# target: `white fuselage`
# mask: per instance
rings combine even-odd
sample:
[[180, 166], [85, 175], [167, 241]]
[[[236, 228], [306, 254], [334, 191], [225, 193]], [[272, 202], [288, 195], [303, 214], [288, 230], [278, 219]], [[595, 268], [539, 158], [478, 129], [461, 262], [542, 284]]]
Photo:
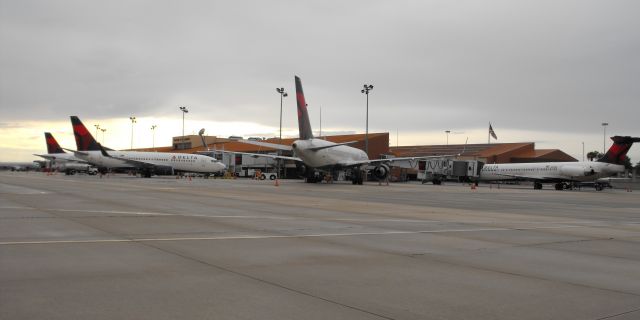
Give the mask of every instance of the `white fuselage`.
[[[343, 166], [347, 166], [351, 163], [369, 160], [367, 154], [363, 151], [359, 149], [344, 145], [336, 145], [336, 143], [320, 139], [311, 139], [307, 140], [296, 140], [292, 146], [295, 155], [301, 159], [307, 167], [320, 168]], [[311, 150], [311, 148], [315, 148], [335, 145], [332, 147], [316, 150]]]
[[99, 167], [112, 168], [138, 168], [141, 167], [121, 159], [137, 161], [164, 167], [172, 167], [174, 171], [205, 173], [215, 173], [224, 171], [227, 167], [217, 160], [207, 156], [190, 154], [178, 153], [150, 152], [122, 151], [108, 151], [111, 157], [104, 156], [100, 151], [86, 151], [87, 156], [79, 155], [80, 158]]
[[525, 163], [503, 164], [490, 164], [484, 165], [481, 171], [480, 179], [485, 181], [526, 179], [547, 181], [558, 180], [577, 181], [581, 182], [590, 181], [594, 181], [598, 179], [608, 177], [624, 171], [625, 166], [601, 162], [546, 162], [542, 163]]

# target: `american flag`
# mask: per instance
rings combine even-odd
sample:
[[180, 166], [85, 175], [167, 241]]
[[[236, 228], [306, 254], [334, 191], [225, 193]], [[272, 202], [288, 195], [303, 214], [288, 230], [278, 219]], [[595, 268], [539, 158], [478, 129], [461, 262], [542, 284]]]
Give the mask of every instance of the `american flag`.
[[491, 124], [490, 123], [489, 130], [489, 134], [496, 140], [498, 139], [497, 136], [494, 131]]

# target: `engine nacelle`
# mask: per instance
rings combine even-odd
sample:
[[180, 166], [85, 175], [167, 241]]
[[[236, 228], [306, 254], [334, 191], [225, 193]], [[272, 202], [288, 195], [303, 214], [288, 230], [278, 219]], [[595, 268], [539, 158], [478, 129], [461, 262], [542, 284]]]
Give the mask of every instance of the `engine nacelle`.
[[390, 167], [384, 164], [380, 164], [373, 169], [373, 173], [372, 171], [374, 177], [379, 180], [385, 180], [388, 176], [390, 172]]
[[589, 167], [573, 165], [565, 165], [560, 168], [560, 173], [566, 176], [575, 177], [587, 176], [591, 176], [596, 174], [596, 172], [593, 168]]

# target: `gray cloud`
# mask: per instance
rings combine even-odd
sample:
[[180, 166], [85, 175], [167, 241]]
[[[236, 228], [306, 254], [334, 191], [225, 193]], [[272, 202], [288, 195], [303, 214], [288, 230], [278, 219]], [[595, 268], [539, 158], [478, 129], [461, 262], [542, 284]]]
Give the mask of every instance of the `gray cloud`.
[[[634, 1], [395, 1], [326, 1], [310, 3], [295, 1], [262, 2], [172, 1], [0, 1], [0, 106], [6, 122], [33, 119], [60, 119], [75, 113], [88, 118], [179, 115], [177, 105], [189, 105], [192, 117], [215, 120], [255, 121], [272, 126], [278, 125], [279, 98], [274, 88], [282, 86], [292, 93], [294, 73], [302, 77], [312, 117], [317, 118], [318, 105], [323, 107], [323, 125], [360, 131], [364, 128], [364, 97], [359, 91], [364, 82], [376, 85], [370, 97], [370, 128], [375, 131], [460, 129], [485, 127], [490, 120], [502, 129], [585, 133], [600, 130], [601, 121], [608, 121], [618, 134], [638, 135], [640, 66], [639, 3]], [[296, 127], [293, 96], [285, 104], [285, 125]]]

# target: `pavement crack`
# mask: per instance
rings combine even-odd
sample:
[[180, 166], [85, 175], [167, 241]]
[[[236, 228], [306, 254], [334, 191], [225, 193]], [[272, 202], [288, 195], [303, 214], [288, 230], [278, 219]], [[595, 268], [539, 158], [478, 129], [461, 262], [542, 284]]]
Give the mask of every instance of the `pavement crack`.
[[608, 316], [595, 319], [593, 320], [601, 320], [608, 319], [612, 319], [619, 316], [626, 315], [640, 311], [640, 308], [639, 308], [632, 310], [621, 313], [616, 314]]
[[363, 309], [359, 307], [340, 302], [313, 294], [278, 283], [264, 279], [245, 273], [240, 272], [223, 266], [217, 265], [207, 261], [189, 256], [185, 254], [164, 248], [147, 243], [137, 242], [143, 245], [170, 254], [180, 257], [184, 259], [196, 262], [200, 264], [239, 276], [282, 289], [298, 294], [324, 301], [325, 302], [371, 315], [382, 319], [395, 320], [394, 318], [384, 315]]

